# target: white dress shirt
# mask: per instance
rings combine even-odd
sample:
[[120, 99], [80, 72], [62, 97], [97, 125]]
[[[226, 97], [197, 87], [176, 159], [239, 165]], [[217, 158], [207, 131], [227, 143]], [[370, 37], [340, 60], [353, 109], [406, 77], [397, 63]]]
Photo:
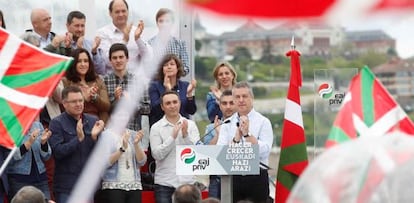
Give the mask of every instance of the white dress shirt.
[[175, 140], [172, 136], [175, 124], [169, 122], [165, 116], [157, 122], [151, 127], [150, 132], [150, 142], [152, 155], [156, 161], [156, 167], [155, 172], [154, 183], [159, 185], [177, 188], [179, 186], [187, 183], [191, 184], [195, 182], [195, 177], [191, 175], [181, 176], [176, 175], [176, 145], [194, 145], [198, 141], [200, 137], [198, 129], [194, 121], [185, 118], [181, 116], [178, 122], [183, 122], [184, 119], [188, 121], [188, 136], [185, 138], [182, 137], [182, 133], [180, 130], [177, 137]]
[[[130, 32], [129, 40], [126, 45], [128, 49], [129, 57], [128, 64], [128, 68], [131, 69], [139, 67], [140, 63], [144, 60], [149, 62], [152, 57], [152, 50], [150, 46], [140, 38], [136, 42], [134, 34], [137, 27], [133, 25]], [[112, 67], [109, 61], [109, 50], [112, 44], [116, 43], [120, 43], [125, 44], [125, 42], [123, 39], [123, 32], [116, 27], [112, 23], [103, 27], [98, 30], [97, 35], [101, 38], [101, 42], [99, 47], [103, 50], [103, 58], [105, 59], [107, 72], [108, 73], [112, 72]]]
[[[268, 165], [268, 160], [270, 152], [272, 147], [273, 141], [273, 131], [272, 126], [270, 120], [259, 113], [253, 109], [247, 115], [249, 122], [249, 133], [253, 136], [255, 136], [258, 141], [259, 149], [259, 158], [261, 163]], [[233, 139], [236, 133], [237, 129], [237, 122], [239, 122], [239, 116], [237, 112], [230, 117], [231, 122], [228, 124], [220, 126], [220, 135], [217, 142], [217, 145], [227, 145], [233, 142]], [[243, 136], [241, 142], [246, 141]]]

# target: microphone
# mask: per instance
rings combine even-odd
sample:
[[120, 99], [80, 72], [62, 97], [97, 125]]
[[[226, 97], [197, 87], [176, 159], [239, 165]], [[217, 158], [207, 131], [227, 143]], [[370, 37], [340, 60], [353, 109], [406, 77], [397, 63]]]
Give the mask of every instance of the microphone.
[[227, 124], [231, 122], [231, 120], [229, 119], [227, 119], [225, 120], [221, 123], [216, 126], [203, 135], [196, 143], [196, 145], [204, 145], [205, 143], [203, 142], [206, 135], [207, 136], [209, 134], [218, 127], [224, 124]]

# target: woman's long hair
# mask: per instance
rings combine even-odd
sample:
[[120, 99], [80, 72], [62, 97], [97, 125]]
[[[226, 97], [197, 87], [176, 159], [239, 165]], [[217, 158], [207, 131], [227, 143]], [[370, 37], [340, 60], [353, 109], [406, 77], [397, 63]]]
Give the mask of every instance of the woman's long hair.
[[86, 53], [87, 56], [89, 61], [89, 68], [85, 76], [85, 81], [88, 82], [94, 81], [96, 80], [98, 76], [95, 70], [94, 64], [91, 57], [89, 53], [86, 49], [81, 48], [77, 48], [72, 52], [72, 56], [74, 59], [73, 63], [71, 65], [67, 71], [66, 73], [66, 77], [68, 80], [76, 83], [81, 81], [81, 79], [76, 69], [77, 64], [79, 59], [79, 55], [82, 53]]

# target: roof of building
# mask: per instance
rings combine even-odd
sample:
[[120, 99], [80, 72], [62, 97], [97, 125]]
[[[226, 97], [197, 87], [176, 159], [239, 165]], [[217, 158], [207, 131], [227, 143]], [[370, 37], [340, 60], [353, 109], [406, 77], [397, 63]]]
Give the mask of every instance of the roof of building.
[[394, 40], [389, 35], [382, 30], [369, 30], [367, 31], [349, 31], [345, 32], [346, 36], [346, 39], [350, 41], [368, 41], [387, 40]]
[[384, 73], [393, 72], [410, 70], [410, 71], [414, 69], [414, 61], [401, 59], [396, 57], [390, 60], [386, 63], [380, 65], [373, 68], [373, 72], [376, 73]]

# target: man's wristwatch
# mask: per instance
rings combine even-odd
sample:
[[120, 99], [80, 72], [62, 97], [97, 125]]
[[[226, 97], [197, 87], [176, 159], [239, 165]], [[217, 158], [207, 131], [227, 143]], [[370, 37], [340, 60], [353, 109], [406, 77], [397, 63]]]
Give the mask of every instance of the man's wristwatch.
[[249, 133], [246, 134], [242, 136], [245, 137], [245, 138], [251, 136], [251, 134]]
[[231, 140], [235, 143], [240, 143], [240, 140], [238, 141], [237, 142], [233, 136], [233, 140]]
[[121, 146], [119, 149], [119, 151], [123, 152], [121, 153], [125, 152], [125, 148], [124, 150]]

